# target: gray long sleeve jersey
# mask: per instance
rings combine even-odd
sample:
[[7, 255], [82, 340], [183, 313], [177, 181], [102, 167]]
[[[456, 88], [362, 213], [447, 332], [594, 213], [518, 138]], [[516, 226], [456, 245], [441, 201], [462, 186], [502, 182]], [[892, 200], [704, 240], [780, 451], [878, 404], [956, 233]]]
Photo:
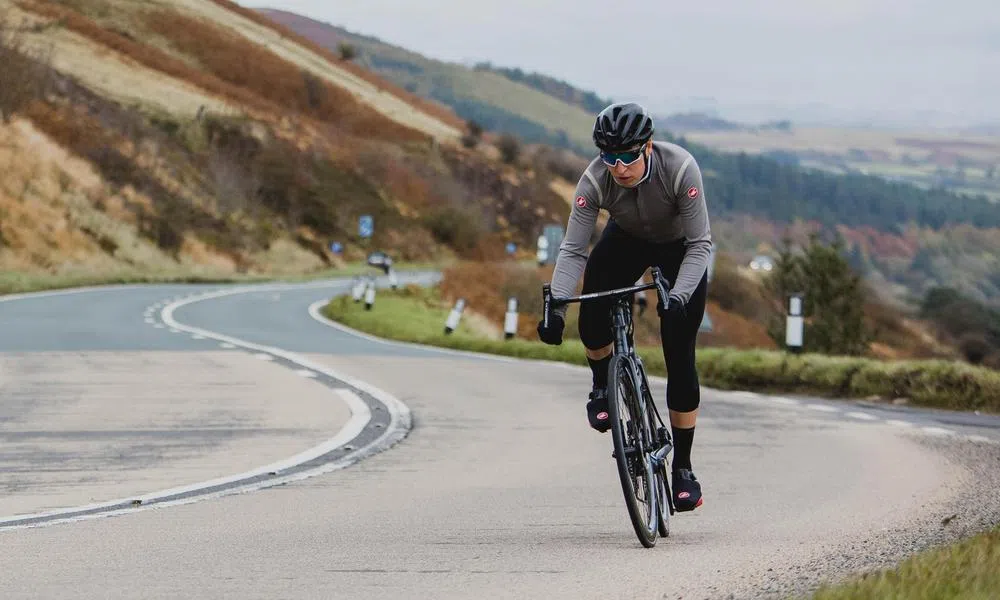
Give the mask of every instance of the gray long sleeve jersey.
[[[672, 282], [671, 295], [687, 303], [707, 269], [711, 254], [712, 240], [700, 168], [690, 153], [679, 145], [654, 141], [649, 164], [650, 171], [645, 181], [634, 188], [625, 188], [617, 184], [599, 157], [593, 160], [579, 180], [565, 236], [560, 246], [552, 281], [552, 294], [561, 297], [572, 295], [585, 268], [589, 252], [589, 242], [600, 209], [607, 210], [611, 218], [626, 232], [639, 238], [658, 243], [684, 240], [687, 247], [676, 282]], [[557, 308], [556, 313], [565, 316], [566, 305]]]

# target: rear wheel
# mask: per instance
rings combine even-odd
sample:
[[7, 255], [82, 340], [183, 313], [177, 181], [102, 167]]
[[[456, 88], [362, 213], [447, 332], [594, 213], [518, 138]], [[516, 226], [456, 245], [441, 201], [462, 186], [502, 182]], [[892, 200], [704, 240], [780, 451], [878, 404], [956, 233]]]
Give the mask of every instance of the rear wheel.
[[616, 461], [628, 512], [636, 534], [643, 546], [651, 547], [655, 546], [659, 523], [658, 499], [661, 492], [656, 485], [651, 462], [648, 453], [655, 430], [650, 431], [648, 418], [640, 410], [640, 395], [635, 385], [631, 362], [624, 355], [615, 355], [609, 366], [609, 383], [608, 388], [609, 414]]

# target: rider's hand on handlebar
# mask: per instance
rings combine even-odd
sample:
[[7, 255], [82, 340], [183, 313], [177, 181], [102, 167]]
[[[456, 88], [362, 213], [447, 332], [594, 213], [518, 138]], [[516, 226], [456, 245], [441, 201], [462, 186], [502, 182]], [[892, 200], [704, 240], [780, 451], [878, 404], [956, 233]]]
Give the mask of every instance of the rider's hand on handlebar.
[[539, 337], [544, 343], [551, 345], [561, 345], [564, 327], [564, 322], [563, 318], [557, 315], [552, 315], [549, 321], [549, 326], [544, 328], [544, 321], [540, 321], [537, 329]]
[[658, 303], [657, 307], [658, 313], [661, 318], [665, 317], [673, 320], [686, 317], [686, 308], [683, 302], [678, 298], [672, 295], [668, 297], [666, 309], [663, 309], [662, 305]]

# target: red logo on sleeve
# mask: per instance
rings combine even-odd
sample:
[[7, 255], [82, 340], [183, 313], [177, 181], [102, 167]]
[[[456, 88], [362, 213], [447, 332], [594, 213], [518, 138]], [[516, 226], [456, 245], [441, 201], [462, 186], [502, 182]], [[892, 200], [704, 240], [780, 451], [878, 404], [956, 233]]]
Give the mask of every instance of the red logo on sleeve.
[[699, 193], [699, 189], [697, 187], [691, 186], [687, 191], [687, 196], [692, 199], [694, 199], [698, 197]]
[[581, 208], [583, 208], [587, 206], [587, 200], [582, 196], [578, 196], [575, 201], [576, 205]]

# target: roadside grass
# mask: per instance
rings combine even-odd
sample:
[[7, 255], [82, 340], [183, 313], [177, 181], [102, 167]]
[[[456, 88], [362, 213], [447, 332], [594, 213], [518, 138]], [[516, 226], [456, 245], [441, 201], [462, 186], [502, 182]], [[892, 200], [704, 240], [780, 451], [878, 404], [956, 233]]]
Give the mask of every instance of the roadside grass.
[[900, 563], [897, 567], [857, 577], [836, 585], [823, 585], [811, 596], [812, 600], [988, 600], [1000, 598], [1000, 527], [951, 545], [922, 552]]
[[[162, 284], [195, 283], [210, 284], [237, 283], [242, 284], [274, 282], [279, 283], [301, 283], [339, 277], [352, 277], [358, 275], [382, 275], [381, 270], [376, 270], [363, 262], [347, 263], [343, 267], [307, 273], [283, 274], [248, 274], [199, 272], [192, 270], [160, 271], [120, 270], [100, 272], [86, 272], [54, 274], [37, 272], [0, 271], [0, 295], [66, 289], [75, 287], [130, 284]], [[436, 270], [442, 267], [438, 263], [408, 263], [400, 262], [395, 265], [396, 271], [423, 270]]]
[[[1000, 414], [1000, 372], [953, 361], [933, 360], [886, 361], [866, 358], [836, 357], [814, 354], [796, 355], [774, 350], [741, 350], [726, 348], [699, 348], [697, 361], [700, 381], [713, 388], [748, 390], [766, 393], [797, 393], [838, 398], [860, 398], [874, 400], [896, 400], [902, 398], [914, 405], [957, 410], [978, 410]], [[520, 337], [507, 341], [474, 336], [460, 329], [451, 335], [444, 335], [444, 323], [450, 309], [436, 288], [405, 287], [396, 291], [379, 291], [372, 311], [348, 297], [334, 298], [321, 310], [326, 317], [361, 331], [389, 339], [462, 350], [586, 365], [583, 345], [577, 340], [567, 340], [559, 347]], [[666, 375], [661, 351], [658, 346], [641, 346], [637, 349], [651, 375]]]

